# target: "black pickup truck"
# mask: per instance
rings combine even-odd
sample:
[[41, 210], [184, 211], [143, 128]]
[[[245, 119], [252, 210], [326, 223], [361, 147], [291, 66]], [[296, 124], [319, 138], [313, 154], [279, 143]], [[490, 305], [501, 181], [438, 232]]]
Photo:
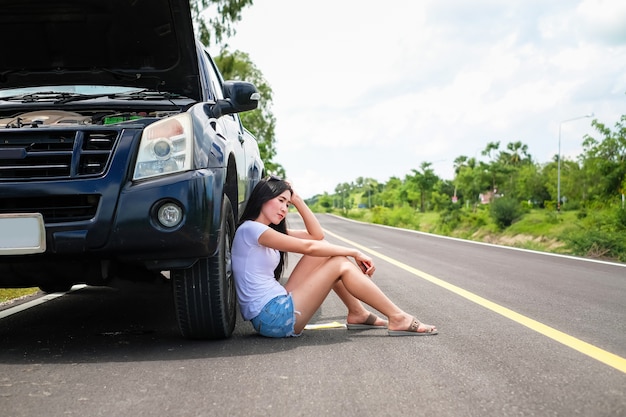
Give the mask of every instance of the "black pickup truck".
[[241, 81], [224, 81], [210, 55], [194, 37], [189, 0], [3, 0], [0, 16], [0, 37], [4, 40], [0, 71], [0, 288], [38, 286], [46, 292], [67, 291], [73, 284], [108, 285], [113, 278], [144, 280], [170, 276], [180, 330], [186, 338], [215, 339], [230, 337], [236, 322], [236, 298], [230, 263], [230, 248], [237, 218], [264, 169], [255, 138], [244, 128], [237, 113], [257, 108], [259, 95], [254, 85]]

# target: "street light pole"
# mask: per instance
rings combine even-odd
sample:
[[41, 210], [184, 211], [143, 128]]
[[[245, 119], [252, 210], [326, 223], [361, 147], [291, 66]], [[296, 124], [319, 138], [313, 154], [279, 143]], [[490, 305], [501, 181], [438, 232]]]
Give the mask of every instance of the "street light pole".
[[568, 122], [577, 120], [585, 118], [593, 117], [594, 113], [586, 115], [564, 120], [559, 123], [558, 144], [557, 169], [557, 212], [560, 212], [561, 198], [560, 176], [561, 166], [561, 128], [562, 124]]

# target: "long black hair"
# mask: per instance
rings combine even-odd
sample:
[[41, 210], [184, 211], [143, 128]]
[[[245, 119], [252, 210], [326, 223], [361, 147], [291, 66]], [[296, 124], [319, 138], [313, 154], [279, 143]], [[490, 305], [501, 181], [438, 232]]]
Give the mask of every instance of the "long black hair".
[[[269, 176], [260, 180], [254, 188], [249, 198], [245, 208], [240, 218], [238, 227], [244, 222], [248, 220], [254, 220], [258, 218], [261, 212], [262, 206], [268, 201], [279, 196], [286, 191], [293, 192], [291, 186], [287, 182], [276, 176]], [[274, 271], [274, 275], [277, 281], [281, 278], [284, 267], [286, 263], [286, 253], [280, 250], [280, 260], [278, 265]], [[284, 217], [281, 222], [277, 224], [269, 223], [270, 228], [287, 235], [287, 227], [286, 220]]]

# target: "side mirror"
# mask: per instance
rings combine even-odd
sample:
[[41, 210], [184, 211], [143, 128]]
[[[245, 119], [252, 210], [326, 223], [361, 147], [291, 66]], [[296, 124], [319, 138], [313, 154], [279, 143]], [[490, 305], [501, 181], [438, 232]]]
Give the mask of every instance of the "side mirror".
[[226, 81], [223, 85], [223, 93], [225, 98], [219, 100], [214, 104], [205, 104], [204, 109], [205, 113], [210, 117], [216, 118], [229, 114], [253, 110], [257, 108], [260, 98], [260, 94], [256, 88], [252, 83], [241, 81]]

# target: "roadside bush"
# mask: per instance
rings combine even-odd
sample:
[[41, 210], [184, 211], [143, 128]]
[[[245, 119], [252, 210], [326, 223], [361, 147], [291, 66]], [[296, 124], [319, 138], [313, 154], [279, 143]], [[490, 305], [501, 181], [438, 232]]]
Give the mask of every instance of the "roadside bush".
[[604, 209], [600, 206], [593, 206], [589, 210], [585, 210], [585, 216], [577, 216], [580, 221], [579, 227], [564, 233], [561, 238], [569, 249], [576, 255], [589, 257], [617, 259], [621, 261], [626, 261], [626, 211], [619, 209]]
[[383, 207], [374, 207], [371, 211], [371, 220], [373, 223], [396, 227], [404, 228], [408, 229], [419, 230], [419, 217], [417, 212], [411, 206], [406, 206], [402, 207], [389, 208]]
[[475, 229], [487, 226], [490, 222], [488, 212], [481, 210], [477, 210], [468, 216], [468, 220], [471, 224], [471, 226]]
[[363, 209], [351, 209], [353, 210], [349, 210], [348, 215], [349, 218], [357, 220], [363, 220], [366, 215], [367, 211]]
[[622, 233], [611, 232], [589, 229], [584, 230], [578, 229], [579, 230], [570, 231], [563, 234], [562, 239], [565, 243], [567, 248], [571, 250], [574, 255], [596, 258], [604, 258], [617, 259], [623, 262], [626, 261], [626, 240]]
[[550, 224], [557, 224], [559, 221], [559, 214], [554, 210], [549, 210], [551, 211], [546, 211], [545, 216], [546, 222]]
[[436, 232], [446, 235], [448, 235], [456, 228], [461, 224], [463, 217], [463, 213], [462, 206], [458, 204], [448, 204], [444, 210], [440, 214], [436, 227]]
[[494, 200], [490, 205], [490, 214], [498, 226], [503, 229], [509, 226], [523, 215], [523, 210], [518, 201], [512, 198], [506, 197], [502, 197]]
[[388, 217], [388, 212], [391, 210], [385, 207], [384, 207], [377, 206], [371, 209], [372, 214], [371, 221], [376, 224], [388, 225], [387, 221]]
[[564, 210], [572, 211], [579, 210], [582, 206], [581, 202], [576, 200], [570, 200], [572, 201], [568, 201], [562, 205], [561, 209]]
[[621, 230], [626, 231], [626, 210], [624, 209], [617, 209], [615, 213], [615, 219], [618, 230]]
[[399, 207], [392, 209], [391, 211], [388, 225], [392, 226], [416, 230], [419, 230], [419, 219], [417, 213], [413, 208], [409, 206]]

